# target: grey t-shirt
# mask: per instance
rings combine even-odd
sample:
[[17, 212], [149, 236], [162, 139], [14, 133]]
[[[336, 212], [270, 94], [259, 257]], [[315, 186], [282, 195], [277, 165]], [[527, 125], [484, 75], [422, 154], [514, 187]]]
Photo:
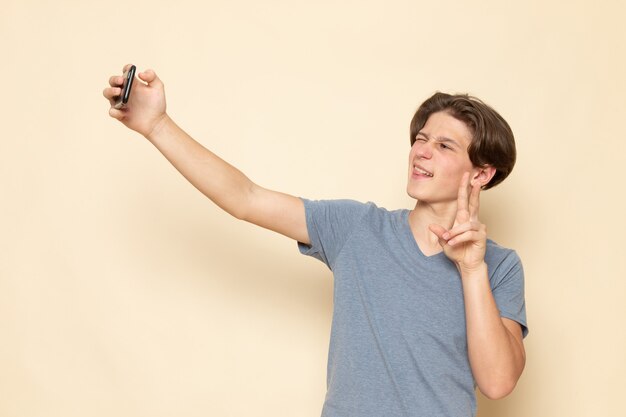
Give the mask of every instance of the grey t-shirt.
[[[412, 234], [408, 221], [409, 210], [388, 211], [373, 204], [346, 200], [312, 201], [304, 199], [310, 245], [299, 243], [300, 252], [322, 260], [334, 273], [334, 307], [327, 370], [327, 392], [322, 412], [322, 417], [465, 417], [474, 416], [476, 411], [475, 385], [468, 358], [463, 294], [459, 273], [451, 261], [442, 253], [427, 257], [420, 250]], [[522, 265], [516, 253], [489, 240], [485, 257], [492, 291], [501, 315], [522, 324], [524, 337], [527, 333]]]

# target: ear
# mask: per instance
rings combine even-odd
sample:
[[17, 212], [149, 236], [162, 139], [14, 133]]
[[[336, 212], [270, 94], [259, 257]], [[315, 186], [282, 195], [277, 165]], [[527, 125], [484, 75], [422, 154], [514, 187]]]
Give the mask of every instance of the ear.
[[478, 182], [482, 188], [487, 185], [496, 173], [496, 169], [492, 166], [488, 165], [485, 165], [481, 167], [475, 167], [472, 173], [472, 176], [470, 182], [472, 186]]

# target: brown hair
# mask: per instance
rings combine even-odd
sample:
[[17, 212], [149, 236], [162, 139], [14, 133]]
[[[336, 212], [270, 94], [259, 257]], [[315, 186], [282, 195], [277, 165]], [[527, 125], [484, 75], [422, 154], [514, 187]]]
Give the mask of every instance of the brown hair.
[[416, 112], [410, 124], [410, 141], [412, 146], [416, 140], [416, 136], [426, 123], [430, 115], [437, 112], [444, 111], [453, 117], [465, 123], [472, 133], [473, 137], [468, 149], [469, 157], [474, 166], [481, 167], [487, 165], [493, 166], [496, 170], [494, 177], [483, 188], [488, 189], [502, 182], [512, 170], [516, 159], [516, 151], [514, 137], [511, 129], [507, 122], [493, 109], [477, 98], [464, 94], [453, 95], [437, 92], [420, 106]]

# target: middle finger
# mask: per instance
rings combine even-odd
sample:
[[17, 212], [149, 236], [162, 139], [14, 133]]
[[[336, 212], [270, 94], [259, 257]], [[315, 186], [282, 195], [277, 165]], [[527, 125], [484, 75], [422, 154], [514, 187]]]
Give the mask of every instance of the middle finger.
[[114, 97], [119, 96], [121, 93], [121, 88], [117, 87], [110, 87], [104, 89], [103, 92], [104, 97], [110, 100]]
[[481, 189], [480, 183], [476, 182], [472, 187], [471, 193], [469, 199], [469, 210], [470, 218], [473, 222], [478, 220], [479, 204], [479, 197]]
[[122, 86], [124, 81], [124, 77], [122, 76], [111, 76], [109, 80], [109, 84], [113, 87]]

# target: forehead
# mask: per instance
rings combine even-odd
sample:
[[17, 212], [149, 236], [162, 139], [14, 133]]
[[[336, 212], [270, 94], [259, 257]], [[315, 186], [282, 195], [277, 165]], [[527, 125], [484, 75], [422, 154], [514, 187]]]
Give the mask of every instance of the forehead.
[[471, 142], [473, 134], [465, 123], [455, 118], [445, 111], [441, 111], [430, 115], [422, 129], [418, 132], [426, 135], [431, 139], [439, 140], [448, 139], [454, 141], [463, 148], [467, 148]]

